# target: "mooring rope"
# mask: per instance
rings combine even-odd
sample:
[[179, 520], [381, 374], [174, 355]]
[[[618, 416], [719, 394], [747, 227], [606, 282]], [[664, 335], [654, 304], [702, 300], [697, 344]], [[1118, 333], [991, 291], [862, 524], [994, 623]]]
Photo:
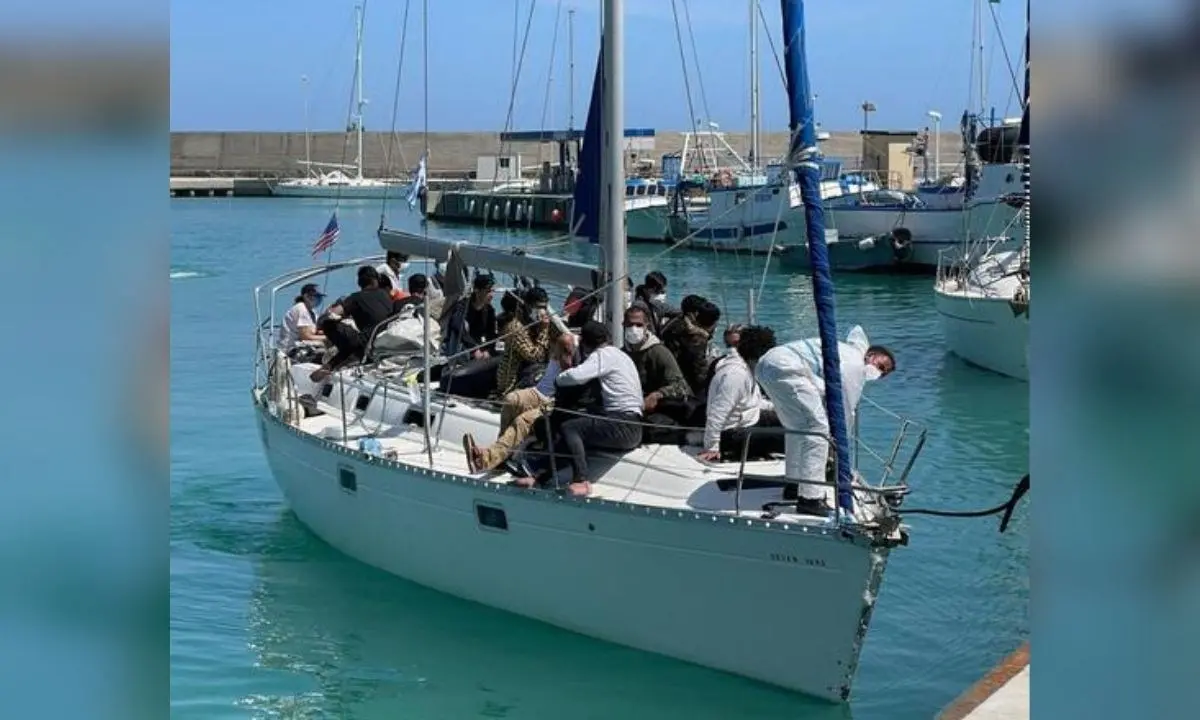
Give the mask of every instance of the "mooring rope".
[[919, 514], [943, 517], [957, 517], [968, 518], [983, 517], [1003, 513], [998, 532], [1005, 533], [1016, 505], [1029, 490], [1030, 486], [1030, 476], [1028, 472], [1014, 487], [1011, 497], [1005, 502], [997, 506], [983, 510], [969, 511], [957, 511], [919, 508], [915, 509], [898, 509], [897, 512], [901, 514]]

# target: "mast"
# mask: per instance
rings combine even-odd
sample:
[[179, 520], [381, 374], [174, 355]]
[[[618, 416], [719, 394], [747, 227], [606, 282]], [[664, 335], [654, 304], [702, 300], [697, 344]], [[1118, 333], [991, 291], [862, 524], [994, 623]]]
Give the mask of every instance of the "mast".
[[623, 145], [624, 129], [624, 75], [623, 0], [603, 0], [604, 22], [602, 41], [604, 53], [601, 124], [603, 143], [600, 183], [601, 190], [600, 241], [608, 271], [608, 289], [606, 305], [610, 330], [614, 344], [618, 342], [622, 332], [623, 313], [625, 308], [625, 278], [627, 271], [624, 201]]
[[750, 0], [750, 86], [751, 90], [750, 107], [751, 116], [750, 129], [750, 163], [752, 170], [757, 170], [760, 164], [759, 111], [759, 71], [758, 48], [758, 18], [759, 0]]
[[363, 20], [364, 9], [362, 4], [357, 4], [355, 8], [356, 16], [356, 51], [355, 62], [356, 110], [355, 122], [357, 146], [356, 169], [356, 179], [363, 180], [363, 108], [365, 104], [363, 97], [362, 64]]
[[568, 131], [574, 132], [574, 72], [575, 68], [574, 57], [574, 21], [575, 11], [573, 8], [568, 10], [568, 62], [569, 66], [568, 73]]
[[301, 75], [301, 82], [303, 87], [304, 99], [305, 146], [305, 159], [306, 175], [311, 176], [312, 174], [311, 154], [310, 150], [311, 144], [310, 119], [309, 104], [309, 78], [307, 74]]
[[1028, 262], [1029, 245], [1031, 238], [1031, 219], [1030, 215], [1031, 205], [1030, 126], [1030, 82], [1031, 64], [1030, 22], [1031, 0], [1027, 0], [1026, 7], [1026, 22], [1024, 83], [1023, 96], [1023, 113], [1018, 140], [1018, 145], [1023, 156], [1021, 175], [1024, 197], [1023, 209], [1025, 229], [1025, 241], [1023, 249], [1026, 254], [1026, 262]]
[[984, 4], [987, 0], [977, 0], [977, 23], [976, 34], [978, 54], [980, 105], [980, 118], [985, 117], [987, 110], [986, 91], [987, 85], [987, 74], [985, 65], [984, 38], [985, 21], [984, 16], [985, 11]]
[[820, 173], [813, 107], [813, 98], [806, 67], [803, 0], [781, 0], [791, 138], [787, 164], [797, 175], [805, 211], [806, 237], [810, 258], [811, 278], [819, 330], [825, 392], [825, 402], [830, 430], [836, 447], [837, 467], [837, 506], [849, 513], [853, 509], [852, 470], [839, 356], [839, 343], [836, 324], [834, 290], [825, 235], [824, 209], [820, 194]]
[[[422, 400], [422, 421], [426, 452], [430, 467], [433, 468], [433, 444], [430, 435], [430, 428], [432, 424], [431, 401], [431, 392], [429, 386], [429, 379], [431, 375], [432, 360], [429, 342], [431, 327], [430, 311], [428, 302], [423, 301], [422, 318], [422, 358], [424, 378]], [[423, 135], [424, 153], [422, 159], [428, 168], [429, 136], [429, 66], [428, 41], [429, 37], [428, 8], [428, 0], [423, 0], [422, 6], [423, 104]], [[423, 234], [428, 241], [428, 224], [422, 221], [421, 226]], [[436, 273], [437, 266], [435, 261], [432, 274]], [[419, 173], [417, 182], [423, 181]], [[425, 210], [423, 202], [421, 210]]]

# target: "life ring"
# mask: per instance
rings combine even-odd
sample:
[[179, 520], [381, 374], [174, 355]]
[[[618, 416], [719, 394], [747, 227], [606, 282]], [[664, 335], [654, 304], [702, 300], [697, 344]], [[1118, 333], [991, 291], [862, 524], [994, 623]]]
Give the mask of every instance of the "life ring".
[[891, 231], [891, 241], [894, 258], [897, 262], [905, 262], [911, 259], [913, 252], [913, 242], [912, 233], [906, 228], [896, 228]]

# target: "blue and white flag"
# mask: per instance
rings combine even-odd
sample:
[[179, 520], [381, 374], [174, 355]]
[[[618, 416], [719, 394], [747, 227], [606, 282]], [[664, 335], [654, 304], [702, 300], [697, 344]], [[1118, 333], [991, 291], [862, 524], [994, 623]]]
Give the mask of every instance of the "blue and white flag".
[[421, 190], [425, 188], [426, 184], [427, 165], [426, 156], [424, 153], [420, 159], [415, 179], [411, 186], [407, 199], [408, 204], [411, 209], [415, 208]]

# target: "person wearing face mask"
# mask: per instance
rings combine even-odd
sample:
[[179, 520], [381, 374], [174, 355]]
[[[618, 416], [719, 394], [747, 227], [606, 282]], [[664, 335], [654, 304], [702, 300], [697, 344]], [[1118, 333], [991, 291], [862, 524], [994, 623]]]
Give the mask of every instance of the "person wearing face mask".
[[293, 305], [284, 316], [279, 332], [278, 347], [290, 356], [304, 348], [323, 347], [325, 342], [325, 335], [317, 326], [315, 311], [320, 305], [324, 297], [316, 284], [310, 283], [303, 286]]
[[[669, 425], [678, 423], [673, 413], [664, 412], [668, 403], [679, 404], [691, 397], [692, 392], [675, 358], [667, 347], [649, 330], [647, 313], [640, 307], [628, 308], [624, 316], [624, 350], [633, 361], [644, 395], [643, 410], [648, 423]], [[663, 442], [656, 436], [647, 439], [651, 442]]]
[[[505, 345], [497, 377], [497, 396], [502, 397], [517, 389], [522, 376], [544, 369], [549, 359], [551, 345], [560, 334], [558, 326], [552, 323], [548, 307], [548, 297], [544, 288], [534, 287], [522, 293], [507, 293], [502, 300], [503, 319], [500, 323], [500, 335]], [[511, 309], [507, 304], [511, 297]]]
[[668, 319], [679, 313], [668, 305], [666, 298], [667, 279], [662, 272], [655, 270], [645, 276], [643, 284], [638, 286], [634, 290], [633, 299], [631, 306], [641, 307], [648, 313], [649, 327], [656, 333], [660, 332]]
[[[798, 484], [798, 506], [801, 512], [826, 515], [830, 509], [825, 500], [828, 487], [814, 483], [826, 483], [830, 432], [824, 396], [825, 388], [820, 338], [810, 338], [775, 347], [762, 356], [755, 369], [755, 375], [770, 399], [784, 428], [820, 434], [787, 434], [785, 442], [785, 479]], [[884, 346], [870, 344], [861, 326], [855, 326], [838, 346], [839, 360], [847, 427], [853, 430], [857, 408], [866, 383], [887, 376], [896, 369], [894, 354]]]
[[398, 291], [406, 285], [401, 281], [401, 275], [408, 266], [408, 256], [398, 252], [390, 251], [386, 253], [385, 263], [379, 265], [375, 268], [381, 279], [386, 277], [391, 291]]

